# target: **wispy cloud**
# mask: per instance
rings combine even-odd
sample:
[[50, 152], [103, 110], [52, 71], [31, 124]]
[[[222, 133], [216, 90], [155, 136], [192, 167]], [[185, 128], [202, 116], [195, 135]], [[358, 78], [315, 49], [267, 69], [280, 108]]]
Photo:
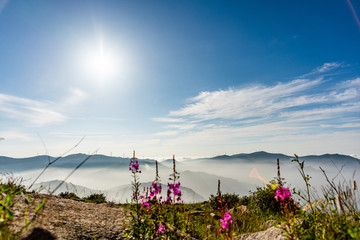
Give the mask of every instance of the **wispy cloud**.
[[166, 128], [173, 128], [181, 130], [187, 130], [192, 129], [196, 127], [196, 124], [189, 123], [191, 124], [175, 124], [167, 125]]
[[360, 77], [350, 80], [345, 81], [338, 85], [338, 87], [348, 88], [351, 87], [360, 87]]
[[321, 108], [317, 108], [304, 110], [292, 111], [284, 112], [280, 113], [281, 117], [286, 117], [290, 119], [295, 118], [302, 118], [310, 116], [318, 116], [317, 120], [326, 120], [330, 118], [337, 118], [342, 115], [346, 113], [355, 113], [360, 112], [360, 103], [349, 103], [338, 106], [327, 107]]
[[155, 135], [162, 136], [171, 136], [179, 134], [178, 133], [178, 131], [162, 131], [164, 132], [159, 132]]
[[331, 70], [335, 69], [341, 66], [342, 65], [341, 63], [333, 62], [331, 63], [325, 63], [321, 66], [317, 68], [314, 70], [313, 71], [313, 72], [318, 73], [322, 73], [327, 72]]
[[235, 120], [251, 118], [266, 117], [271, 117], [284, 110], [307, 105], [332, 101], [338, 96], [336, 93], [328, 94], [318, 94], [312, 95], [306, 94], [305, 90], [308, 90], [320, 85], [322, 80], [317, 79], [315, 80], [296, 80], [286, 83], [280, 83], [274, 86], [255, 86], [250, 88], [222, 90], [210, 92], [203, 92], [191, 99], [191, 103], [178, 110], [171, 111], [168, 116], [181, 117], [188, 117], [199, 120], [222, 119], [230, 119]]
[[360, 128], [359, 114], [360, 110], [360, 77], [350, 80], [344, 79], [341, 83], [330, 85], [325, 73], [340, 67], [341, 63], [326, 63], [316, 69], [312, 73], [319, 73], [312, 78], [298, 79], [287, 82], [281, 82], [271, 86], [259, 85], [242, 88], [232, 88], [224, 90], [202, 92], [188, 100], [188, 104], [181, 108], [170, 112], [166, 118], [175, 119], [181, 123], [177, 124], [165, 121], [164, 129], [175, 128], [177, 131], [165, 131], [163, 136], [168, 136], [167, 144], [179, 145], [185, 143], [191, 145], [195, 143], [232, 145], [233, 144], [264, 143], [275, 136], [296, 139], [300, 134], [305, 140], [315, 134], [335, 136], [330, 134], [337, 132], [337, 136], [341, 135], [341, 130], [345, 134]]
[[28, 122], [34, 125], [43, 125], [53, 123], [58, 123], [66, 121], [67, 117], [53, 109], [52, 103], [44, 101], [38, 101], [30, 99], [18, 97], [10, 95], [0, 93], [0, 112], [2, 112], [2, 117], [14, 119], [19, 121]]
[[9, 1], [7, 0], [0, 0], [0, 13], [3, 11]]
[[1, 131], [0, 134], [0, 136], [6, 140], [14, 140], [29, 141], [33, 141], [34, 139], [33, 137], [28, 135], [28, 134], [17, 131]]
[[172, 123], [183, 122], [184, 120], [179, 118], [175, 118], [163, 117], [159, 117], [157, 118], [152, 118], [153, 121], [158, 122], [165, 122]]
[[312, 70], [312, 71], [301, 76], [302, 78], [306, 77], [319, 75], [323, 75], [327, 73], [333, 72], [337, 69], [344, 66], [344, 64], [343, 63], [335, 62], [332, 62], [328, 63], [324, 63], [323, 65], [316, 68]]
[[87, 94], [81, 90], [76, 88], [69, 88], [67, 95], [61, 99], [57, 101], [37, 100], [26, 98], [5, 94], [0, 93], [0, 112], [2, 112], [2, 116], [0, 117], [14, 119], [18, 121], [29, 123], [32, 125], [41, 126], [49, 124], [61, 123], [66, 121], [70, 118], [63, 113], [69, 112], [72, 107], [82, 102], [87, 96]]

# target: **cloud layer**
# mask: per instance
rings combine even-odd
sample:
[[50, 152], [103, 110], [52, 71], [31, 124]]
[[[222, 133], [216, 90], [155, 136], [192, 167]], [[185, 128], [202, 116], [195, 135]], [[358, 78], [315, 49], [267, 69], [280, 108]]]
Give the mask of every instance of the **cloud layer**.
[[57, 102], [43, 101], [30, 99], [6, 94], [0, 93], [0, 109], [1, 117], [15, 120], [28, 123], [34, 126], [41, 126], [49, 124], [53, 124], [65, 122], [69, 118], [63, 113], [65, 108], [66, 109], [70, 107], [76, 103], [84, 99], [85, 95], [81, 90], [77, 89], [70, 88], [70, 94], [63, 100]]
[[[161, 118], [162, 122], [170, 121], [163, 127], [169, 132], [167, 142], [173, 142], [179, 144], [183, 142], [210, 142], [222, 144], [258, 142], [261, 149], [261, 142], [275, 141], [274, 136], [295, 140], [296, 136], [301, 136], [302, 140], [317, 135], [334, 136], [339, 133], [347, 134], [353, 131], [359, 133], [360, 115], [360, 78], [346, 79], [333, 84], [327, 74], [343, 66], [338, 63], [326, 63], [315, 69], [305, 77], [286, 82], [280, 82], [272, 86], [260, 85], [255, 85], [243, 88], [235, 87], [224, 90], [201, 92], [196, 96], [188, 100], [187, 104], [181, 108], [169, 112], [168, 116]], [[173, 123], [176, 118], [177, 124]]]
[[35, 125], [42, 125], [51, 123], [62, 122], [66, 120], [66, 116], [58, 112], [54, 111], [51, 107], [51, 103], [42, 102], [24, 98], [3, 94], [0, 93], [0, 112], [2, 112], [2, 115], [12, 119], [16, 119], [16, 120], [28, 122]]

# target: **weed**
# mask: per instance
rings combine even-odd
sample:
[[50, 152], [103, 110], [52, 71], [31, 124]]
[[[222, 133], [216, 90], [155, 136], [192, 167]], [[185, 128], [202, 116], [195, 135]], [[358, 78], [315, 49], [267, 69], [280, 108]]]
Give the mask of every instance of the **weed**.
[[[40, 203], [36, 205], [36, 198], [31, 198], [25, 188], [21, 183], [22, 179], [15, 178], [10, 176], [4, 181], [0, 178], [0, 239], [8, 240], [13, 239], [17, 239], [27, 231], [30, 223], [28, 216], [30, 208], [34, 208], [35, 215], [32, 219], [33, 221], [36, 216], [36, 213], [45, 205], [46, 199]], [[18, 230], [11, 229], [11, 226], [15, 218], [15, 217], [24, 221], [24, 226]], [[15, 208], [19, 205], [22, 200], [25, 204], [25, 208], [22, 212], [15, 215]]]
[[61, 192], [59, 195], [60, 197], [68, 199], [76, 200], [78, 201], [82, 199], [75, 194], [76, 193], [70, 192]]
[[[299, 209], [296, 209], [299, 211], [290, 211], [291, 209], [283, 207], [285, 217], [283, 227], [282, 227], [289, 239], [360, 239], [358, 212], [354, 206], [354, 200], [352, 197], [348, 202], [345, 195], [340, 195], [344, 192], [341, 186], [336, 187], [334, 183], [329, 181], [324, 170], [323, 172], [327, 179], [331, 187], [324, 188], [324, 198], [320, 199], [312, 200], [312, 196], [310, 190], [310, 181], [311, 177], [304, 172], [304, 161], [299, 161], [297, 154], [295, 157], [292, 161], [297, 163], [299, 167], [299, 171], [306, 185], [306, 193], [304, 194], [297, 192], [297, 195], [307, 201], [307, 208], [310, 212]], [[351, 196], [355, 196], [356, 187], [353, 187]], [[337, 194], [335, 197], [329, 193]]]

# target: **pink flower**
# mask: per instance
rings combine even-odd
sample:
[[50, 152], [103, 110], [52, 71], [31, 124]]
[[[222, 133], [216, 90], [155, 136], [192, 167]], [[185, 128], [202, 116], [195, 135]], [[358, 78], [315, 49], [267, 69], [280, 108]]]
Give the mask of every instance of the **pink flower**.
[[144, 200], [142, 201], [142, 205], [144, 208], [145, 206], [148, 211], [150, 208], [150, 204]]
[[160, 224], [157, 231], [157, 234], [160, 234], [165, 231], [165, 226], [161, 224]]
[[161, 184], [159, 184], [155, 182], [154, 181], [150, 187], [150, 193], [149, 197], [153, 199], [151, 200], [155, 200], [157, 199], [157, 195], [160, 194], [161, 194], [161, 189], [162, 191]]
[[139, 165], [138, 160], [131, 159], [129, 165], [129, 171], [131, 171], [133, 173], [141, 173], [141, 170], [139, 170]]
[[220, 219], [221, 224], [222, 223], [221, 227], [223, 228], [218, 231], [221, 232], [222, 232], [222, 229], [229, 229], [230, 226], [229, 225], [233, 223], [232, 218], [232, 217], [228, 211], [224, 214], [224, 217]]
[[[167, 198], [166, 202], [165, 203], [169, 204], [173, 201], [181, 201], [181, 192], [179, 188], [180, 188], [180, 182], [173, 184], [168, 183]], [[171, 196], [173, 192], [174, 199], [172, 200], [172, 198]]]
[[291, 194], [288, 188], [284, 188], [282, 187], [278, 189], [277, 188], [275, 195], [275, 199], [278, 201], [284, 201], [290, 198], [291, 196]]

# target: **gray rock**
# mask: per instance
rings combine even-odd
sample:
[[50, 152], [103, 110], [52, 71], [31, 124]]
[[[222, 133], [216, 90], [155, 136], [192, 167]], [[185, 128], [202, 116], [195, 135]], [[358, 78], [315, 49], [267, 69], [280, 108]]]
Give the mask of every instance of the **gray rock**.
[[239, 240], [285, 240], [286, 238], [283, 233], [281, 229], [273, 227], [270, 228], [264, 231], [252, 233], [249, 233], [240, 235]]

